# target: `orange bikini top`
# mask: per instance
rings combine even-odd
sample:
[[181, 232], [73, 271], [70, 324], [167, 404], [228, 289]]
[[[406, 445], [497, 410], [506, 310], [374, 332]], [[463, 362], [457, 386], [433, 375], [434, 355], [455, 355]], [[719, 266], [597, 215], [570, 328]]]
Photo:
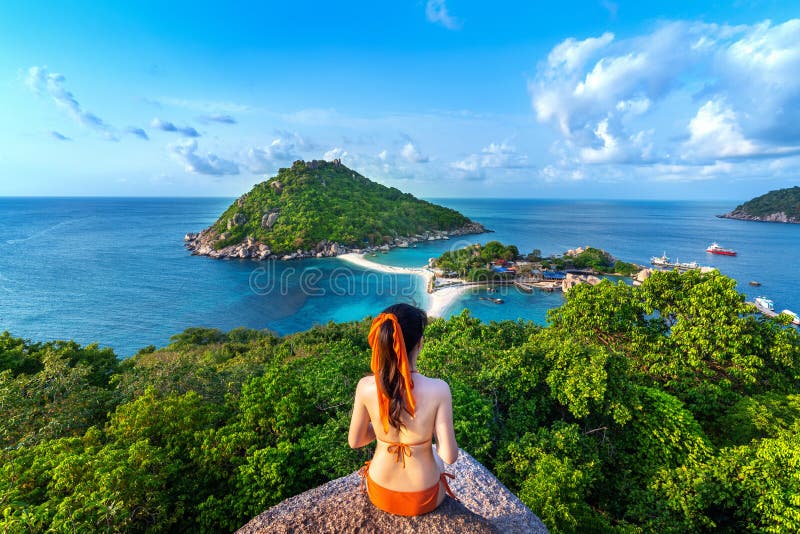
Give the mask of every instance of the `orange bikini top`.
[[395, 461], [398, 463], [402, 463], [403, 468], [405, 468], [405, 458], [411, 456], [411, 447], [422, 445], [432, 442], [432, 438], [416, 443], [393, 442], [380, 439], [376, 437], [377, 441], [380, 441], [389, 445], [387, 451], [391, 454], [395, 454]]

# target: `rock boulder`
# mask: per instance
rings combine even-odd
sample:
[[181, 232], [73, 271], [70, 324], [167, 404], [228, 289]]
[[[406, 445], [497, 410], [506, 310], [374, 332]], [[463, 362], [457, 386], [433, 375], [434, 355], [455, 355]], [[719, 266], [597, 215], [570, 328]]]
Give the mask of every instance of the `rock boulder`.
[[428, 533], [432, 534], [453, 533], [516, 533], [533, 534], [546, 533], [547, 529], [535, 515], [482, 465], [462, 450], [457, 461], [446, 469], [456, 476], [450, 485], [460, 502], [447, 497], [441, 506], [432, 512], [421, 516], [407, 517], [389, 514], [374, 507], [360, 488], [359, 478], [356, 473], [335, 480], [284, 501], [260, 514], [238, 530], [239, 534], [307, 532], [318, 534], [353, 532], [387, 533]]

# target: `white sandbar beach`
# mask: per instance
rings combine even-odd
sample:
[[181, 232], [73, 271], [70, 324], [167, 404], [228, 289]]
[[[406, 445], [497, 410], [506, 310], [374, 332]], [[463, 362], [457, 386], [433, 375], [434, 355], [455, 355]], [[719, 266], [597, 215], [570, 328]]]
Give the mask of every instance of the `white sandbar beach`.
[[[347, 253], [336, 257], [366, 269], [387, 273], [396, 274], [407, 274], [416, 275], [422, 277], [426, 288], [433, 276], [433, 271], [423, 267], [415, 268], [394, 266], [377, 263], [364, 258], [363, 255], [355, 253]], [[426, 310], [427, 314], [432, 317], [443, 317], [457, 298], [471, 288], [468, 286], [457, 286], [439, 289], [428, 295], [428, 306]]]

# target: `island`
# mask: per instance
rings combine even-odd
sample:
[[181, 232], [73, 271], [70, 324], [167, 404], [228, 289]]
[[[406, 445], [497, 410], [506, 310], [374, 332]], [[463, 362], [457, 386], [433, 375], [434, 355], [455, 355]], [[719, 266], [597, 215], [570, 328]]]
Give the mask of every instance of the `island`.
[[195, 255], [203, 255], [215, 258], [233, 258], [263, 260], [337, 256], [345, 253], [413, 246], [418, 241], [448, 239], [452, 236], [483, 233], [487, 230], [480, 224], [472, 221], [457, 211], [422, 200], [400, 190], [377, 183], [348, 168], [337, 159], [332, 161], [295, 161], [290, 168], [281, 168], [276, 176], [258, 184], [231, 204], [215, 223], [198, 233], [188, 233], [184, 238], [186, 247]]
[[[428, 286], [429, 293], [454, 287], [466, 287], [478, 285], [494, 286], [499, 285], [513, 285], [524, 292], [531, 292], [535, 289], [548, 291], [561, 290], [566, 292], [576, 285], [584, 283], [595, 285], [601, 281], [598, 275], [632, 276], [644, 271], [641, 266], [615, 259], [609, 252], [590, 246], [567, 250], [564, 254], [542, 257], [541, 251], [537, 249], [526, 255], [521, 255], [517, 246], [504, 244], [498, 241], [490, 241], [484, 245], [476, 244], [456, 250], [444, 252], [440, 257], [431, 259], [429, 266], [433, 273]], [[485, 297], [486, 300], [502, 303], [502, 299]]]
[[763, 222], [800, 223], [800, 186], [775, 190], [750, 200], [738, 206], [732, 212], [717, 216], [723, 218]]

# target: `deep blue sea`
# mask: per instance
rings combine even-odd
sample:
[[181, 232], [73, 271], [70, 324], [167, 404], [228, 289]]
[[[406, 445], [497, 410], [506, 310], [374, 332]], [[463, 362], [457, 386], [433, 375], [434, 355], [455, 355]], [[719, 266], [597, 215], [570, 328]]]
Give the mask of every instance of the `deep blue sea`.
[[[244, 260], [222, 261], [192, 256], [183, 248], [183, 234], [207, 227], [233, 199], [69, 198], [0, 198], [0, 329], [33, 340], [74, 339], [82, 343], [98, 342], [125, 357], [148, 345], [164, 346], [172, 335], [190, 326], [267, 328], [282, 334], [303, 330], [322, 322], [361, 319], [399, 300], [424, 306], [428, 299], [418, 277], [375, 274], [336, 259], [260, 263]], [[776, 308], [800, 311], [800, 225], [734, 221], [714, 217], [735, 207], [736, 202], [576, 201], [475, 199], [435, 199], [438, 203], [454, 208], [496, 232], [422, 244], [412, 249], [398, 249], [371, 259], [392, 265], [419, 266], [450, 248], [495, 239], [517, 245], [524, 254], [537, 247], [546, 255], [589, 244], [609, 251], [617, 258], [642, 264], [663, 253], [674, 259], [713, 266], [739, 281], [739, 289], [750, 297], [763, 294], [774, 300]], [[547, 310], [562, 303], [561, 294], [508, 292], [502, 305], [479, 300], [480, 290], [456, 300], [449, 313], [457, 313], [465, 307], [484, 320], [525, 318], [544, 324]], [[714, 256], [703, 251], [713, 241], [738, 251], [738, 257]], [[760, 289], [747, 285], [750, 279], [762, 282]]]

